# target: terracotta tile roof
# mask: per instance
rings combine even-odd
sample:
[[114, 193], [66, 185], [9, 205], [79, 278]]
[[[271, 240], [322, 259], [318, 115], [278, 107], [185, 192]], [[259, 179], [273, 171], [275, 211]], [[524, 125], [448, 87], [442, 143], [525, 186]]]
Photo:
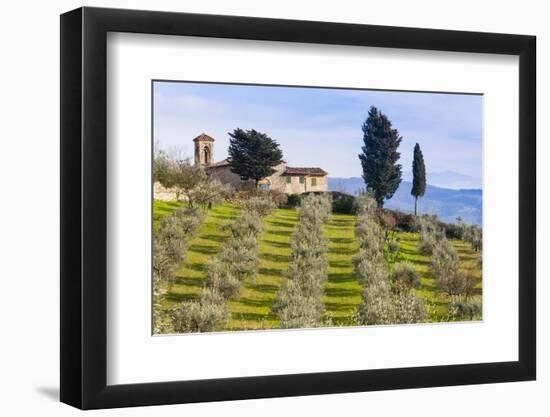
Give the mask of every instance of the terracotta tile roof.
[[213, 142], [216, 140], [210, 136], [204, 133], [201, 133], [201, 134], [192, 140], [195, 142], [200, 140], [203, 141]]
[[323, 176], [328, 175], [328, 173], [322, 169], [317, 167], [287, 167], [283, 174], [284, 175], [302, 175]]
[[227, 159], [224, 159], [224, 160], [213, 163], [206, 166], [206, 168], [219, 167], [229, 166], [230, 165]]

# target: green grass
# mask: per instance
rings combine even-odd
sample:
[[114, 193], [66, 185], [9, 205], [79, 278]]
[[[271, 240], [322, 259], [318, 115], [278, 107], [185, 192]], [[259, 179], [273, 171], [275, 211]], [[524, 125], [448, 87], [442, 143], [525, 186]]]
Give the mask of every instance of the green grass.
[[325, 318], [330, 320], [336, 325], [343, 325], [350, 324], [350, 320], [361, 301], [361, 287], [354, 274], [352, 259], [359, 249], [354, 233], [356, 218], [350, 215], [333, 214], [331, 221], [324, 228], [325, 235], [329, 240], [328, 256], [329, 266], [328, 280], [325, 286], [324, 302], [325, 306]]
[[260, 241], [260, 263], [258, 271], [258, 276], [245, 280], [239, 298], [230, 302], [231, 319], [227, 326], [227, 330], [274, 328], [279, 327], [279, 319], [271, 312], [272, 306], [277, 297], [277, 292], [285, 279], [283, 274], [287, 268], [291, 252], [290, 237], [298, 221], [296, 209], [278, 209], [275, 214], [265, 218], [263, 222], [264, 229]]
[[[408, 261], [414, 264], [415, 267], [421, 276], [421, 287], [415, 290], [415, 295], [426, 300], [430, 306], [430, 321], [448, 321], [448, 307], [449, 301], [448, 297], [439, 290], [433, 277], [429, 269], [430, 261], [430, 256], [422, 254], [419, 247], [420, 241], [420, 236], [416, 233], [399, 233], [401, 239], [400, 250], [398, 261]], [[466, 271], [473, 267], [474, 275], [479, 281], [477, 284], [478, 292], [481, 295], [481, 271], [477, 265], [477, 255], [470, 245], [458, 240], [453, 240], [452, 243], [458, 251], [460, 257], [462, 270]]]
[[238, 215], [238, 209], [229, 205], [221, 205], [210, 210], [197, 236], [189, 242], [186, 258], [184, 264], [177, 270], [174, 284], [167, 293], [163, 299], [162, 306], [166, 308], [173, 306], [184, 301], [195, 299], [202, 292], [203, 281], [205, 277], [204, 271], [207, 261], [221, 251], [224, 242], [229, 236], [229, 231], [222, 229], [222, 225], [232, 223]]
[[154, 200], [153, 207], [153, 226], [155, 230], [157, 226], [158, 222], [161, 218], [166, 217], [170, 215], [179, 207], [181, 207], [182, 203], [174, 201], [166, 201]]
[[[278, 319], [272, 312], [272, 306], [276, 300], [278, 291], [285, 279], [284, 272], [287, 268], [291, 253], [290, 238], [298, 220], [296, 209], [278, 209], [274, 214], [263, 219], [264, 229], [260, 239], [260, 262], [258, 276], [245, 280], [239, 297], [229, 302], [231, 317], [225, 330], [263, 329], [280, 327]], [[335, 325], [349, 325], [361, 300], [361, 287], [353, 273], [352, 257], [357, 253], [358, 246], [354, 233], [356, 216], [334, 214], [330, 222], [324, 226], [324, 232], [329, 241], [328, 253], [329, 273], [324, 295], [325, 319]], [[190, 242], [185, 262], [177, 271], [175, 282], [162, 301], [162, 307], [168, 308], [182, 302], [196, 299], [203, 289], [204, 269], [207, 261], [222, 250], [224, 241], [229, 237], [229, 232], [221, 229], [224, 224], [232, 223], [238, 216], [239, 210], [228, 203], [211, 209], [197, 236]], [[429, 271], [430, 257], [421, 254], [419, 247], [419, 235], [414, 233], [400, 233], [401, 248], [398, 260], [407, 260], [414, 264], [421, 275], [421, 287], [414, 292], [430, 304], [430, 321], [446, 321], [448, 317], [448, 297], [439, 291]], [[462, 269], [469, 271], [478, 281], [477, 288], [481, 295], [481, 271], [477, 264], [478, 254], [471, 249], [470, 245], [460, 241], [452, 241], [461, 258]], [[170, 215], [181, 203], [154, 201], [154, 225], [160, 218]]]

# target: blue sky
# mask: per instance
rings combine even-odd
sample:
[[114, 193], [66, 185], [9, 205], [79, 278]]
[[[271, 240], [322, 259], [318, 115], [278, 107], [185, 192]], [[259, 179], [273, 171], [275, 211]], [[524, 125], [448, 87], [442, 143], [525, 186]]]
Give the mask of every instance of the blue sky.
[[418, 142], [422, 149], [428, 173], [454, 172], [470, 178], [472, 183], [481, 186], [482, 166], [482, 96], [467, 95], [335, 89], [305, 88], [167, 82], [154, 82], [154, 139], [156, 144], [166, 150], [176, 149], [181, 156], [193, 157], [193, 138], [203, 132], [216, 139], [214, 160], [221, 160], [227, 157], [228, 133], [236, 128], [253, 129], [266, 133], [280, 144], [286, 161], [293, 166], [320, 167], [328, 171], [330, 177], [356, 177], [361, 175], [361, 166], [357, 156], [363, 143], [361, 127], [371, 105], [378, 107], [391, 121], [403, 137], [400, 150], [405, 179], [410, 175], [414, 143]]

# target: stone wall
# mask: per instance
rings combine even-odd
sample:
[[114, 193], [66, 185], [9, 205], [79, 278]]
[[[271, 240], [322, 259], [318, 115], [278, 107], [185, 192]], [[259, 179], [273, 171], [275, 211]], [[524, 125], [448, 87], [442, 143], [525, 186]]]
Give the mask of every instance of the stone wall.
[[168, 189], [162, 186], [159, 182], [155, 182], [153, 188], [154, 198], [155, 200], [170, 201], [175, 201], [176, 199], [176, 192], [172, 189]]

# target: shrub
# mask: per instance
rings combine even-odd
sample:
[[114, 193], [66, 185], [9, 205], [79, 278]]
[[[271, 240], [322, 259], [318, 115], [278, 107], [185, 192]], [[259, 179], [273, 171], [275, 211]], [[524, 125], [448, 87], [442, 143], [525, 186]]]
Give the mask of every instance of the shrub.
[[401, 231], [406, 232], [418, 232], [419, 230], [417, 225], [416, 218], [413, 214], [408, 213], [404, 213], [393, 209], [392, 213], [396, 220], [396, 228]]
[[264, 217], [271, 214], [276, 210], [277, 206], [272, 199], [268, 196], [255, 196], [244, 200], [242, 203], [242, 208], [246, 211], [255, 214], [259, 216]]
[[469, 225], [471, 226], [466, 226], [463, 235], [463, 240], [466, 242], [471, 244], [472, 248], [476, 251], [480, 251], [482, 248], [482, 230], [479, 226], [475, 225]]
[[178, 224], [186, 238], [188, 239], [193, 236], [196, 235], [200, 227], [204, 221], [206, 217], [206, 213], [204, 209], [200, 207], [196, 206], [192, 207], [188, 206], [178, 208], [174, 213], [173, 217], [177, 220]]
[[223, 250], [217, 257], [221, 262], [225, 263], [235, 276], [242, 282], [247, 277], [251, 277], [256, 275], [259, 262], [258, 255], [258, 243], [255, 237], [250, 236], [250, 237], [239, 239], [230, 239]]
[[332, 211], [336, 213], [345, 214], [355, 214], [356, 207], [355, 204], [355, 197], [351, 195], [343, 193], [337, 192], [332, 192]]
[[454, 296], [451, 300], [449, 307], [449, 313], [452, 319], [457, 320], [482, 320], [482, 301], [481, 297], [476, 297], [468, 298], [461, 296]]
[[172, 319], [175, 332], [206, 332], [218, 330], [224, 327], [229, 317], [229, 311], [225, 300], [221, 294], [214, 290], [205, 288], [198, 302], [186, 302], [181, 304], [172, 311]]
[[428, 316], [427, 308], [425, 302], [411, 294], [397, 294], [392, 296], [392, 319], [394, 324], [408, 324], [425, 322], [427, 320]]
[[329, 221], [331, 216], [332, 210], [332, 199], [329, 193], [313, 194], [304, 195], [301, 200], [300, 205], [300, 216], [302, 216], [302, 211], [304, 217], [315, 217], [324, 223]]
[[420, 287], [420, 276], [418, 272], [414, 266], [409, 262], [398, 262], [393, 266], [393, 270], [390, 278], [392, 282], [395, 289], [400, 293], [408, 293], [411, 289]]
[[390, 287], [386, 277], [384, 279], [371, 283], [363, 289], [362, 298], [362, 302], [358, 308], [358, 316], [360, 323], [365, 325], [388, 324], [392, 324], [393, 319], [392, 304], [390, 294]]
[[356, 209], [357, 215], [363, 217], [363, 216], [370, 217], [375, 216], [378, 211], [378, 206], [376, 200], [368, 193], [363, 193], [355, 198]]
[[[419, 285], [420, 279], [418, 272], [408, 263], [396, 263], [390, 278], [388, 274], [388, 265], [394, 262], [399, 252], [400, 243], [398, 238], [393, 238], [393, 234], [399, 223], [399, 218], [393, 212], [385, 211], [380, 214], [375, 200], [369, 194], [362, 194], [356, 200], [358, 219], [355, 231], [360, 247], [359, 253], [354, 259], [355, 273], [359, 281], [363, 286], [362, 301], [358, 308], [357, 317], [359, 323], [368, 325], [383, 324], [414, 323], [424, 321], [428, 318], [426, 303], [409, 293], [411, 289]], [[387, 232], [385, 234], [380, 222], [385, 226]], [[391, 282], [396, 290], [392, 293]]]
[[260, 217], [254, 213], [245, 211], [240, 215], [236, 221], [231, 224], [224, 227], [229, 229], [233, 238], [238, 239], [252, 236], [255, 237], [261, 233], [262, 229], [262, 222]]
[[231, 185], [222, 183], [216, 179], [207, 179], [197, 184], [193, 189], [188, 192], [188, 201], [191, 206], [198, 205], [204, 207], [210, 207], [214, 205], [220, 204], [232, 197], [234, 190]]
[[361, 248], [368, 252], [367, 257], [375, 257], [383, 253], [384, 245], [384, 234], [382, 229], [374, 218], [370, 218], [360, 217], [355, 228], [355, 233], [357, 237], [360, 248]]
[[445, 239], [444, 232], [439, 223], [436, 216], [424, 215], [417, 218], [417, 226], [420, 231], [421, 236], [420, 245], [421, 252], [426, 255], [431, 255], [434, 249], [442, 239]]
[[288, 201], [288, 197], [286, 193], [274, 190], [269, 190], [268, 192], [270, 197], [277, 207], [283, 207], [287, 205]]
[[[317, 327], [320, 324], [323, 311], [323, 306], [322, 299], [315, 293], [307, 293], [302, 286], [297, 280], [289, 279], [285, 284], [278, 294], [278, 298], [274, 306], [274, 310], [277, 314], [280, 320], [282, 328]], [[320, 290], [322, 296], [322, 287]]]
[[445, 225], [445, 235], [447, 239], [462, 239], [463, 233], [463, 226], [459, 224], [450, 223]]
[[459, 271], [460, 262], [458, 254], [456, 250], [448, 240], [444, 239], [434, 246], [431, 262], [431, 270], [434, 277], [438, 279], [455, 274]]
[[289, 194], [287, 200], [287, 206], [290, 207], [295, 207], [299, 206], [301, 198], [301, 195], [299, 194]]
[[323, 194], [316, 195], [310, 194], [302, 198], [299, 211], [299, 222], [291, 238], [292, 254], [286, 274], [288, 279], [279, 292], [278, 299], [273, 308], [274, 312], [278, 315], [282, 328], [305, 327], [315, 327], [320, 325], [324, 307], [322, 299], [323, 293], [323, 285], [327, 278], [328, 268], [328, 262], [326, 258], [328, 243], [323, 234], [323, 223], [330, 219], [332, 206], [330, 196]]
[[164, 281], [172, 283], [174, 278], [173, 273], [176, 264], [184, 260], [186, 249], [185, 233], [180, 223], [179, 219], [174, 216], [170, 216], [161, 220], [154, 236], [153, 245], [153, 273], [159, 282]]
[[355, 269], [355, 273], [360, 283], [364, 286], [372, 285], [378, 282], [387, 280], [387, 275], [388, 273], [386, 264], [383, 259], [370, 257], [366, 251], [362, 250], [354, 259]]
[[206, 277], [204, 286], [218, 292], [226, 299], [232, 298], [239, 294], [242, 284], [240, 278], [229, 264], [220, 260], [219, 258], [213, 258], [207, 263], [206, 270]]
[[380, 218], [382, 227], [388, 231], [392, 231], [396, 229], [397, 224], [397, 220], [396, 218], [391, 211], [386, 211], [386, 210], [381, 213]]
[[431, 261], [431, 271], [440, 289], [450, 295], [461, 295], [468, 296], [474, 293], [475, 281], [470, 275], [460, 270], [460, 260], [457, 252], [450, 242], [444, 239], [435, 247], [433, 253]]
[[231, 232], [231, 236], [227, 241], [222, 251], [214, 258], [209, 261], [206, 268], [206, 277], [202, 294], [198, 301], [184, 303], [177, 308], [173, 310], [172, 318], [175, 331], [182, 332], [203, 332], [215, 330], [224, 326], [229, 316], [227, 300], [237, 295], [241, 288], [244, 278], [256, 275], [259, 262], [258, 255], [258, 238], [262, 228], [262, 222], [256, 210], [245, 210], [228, 228]]

